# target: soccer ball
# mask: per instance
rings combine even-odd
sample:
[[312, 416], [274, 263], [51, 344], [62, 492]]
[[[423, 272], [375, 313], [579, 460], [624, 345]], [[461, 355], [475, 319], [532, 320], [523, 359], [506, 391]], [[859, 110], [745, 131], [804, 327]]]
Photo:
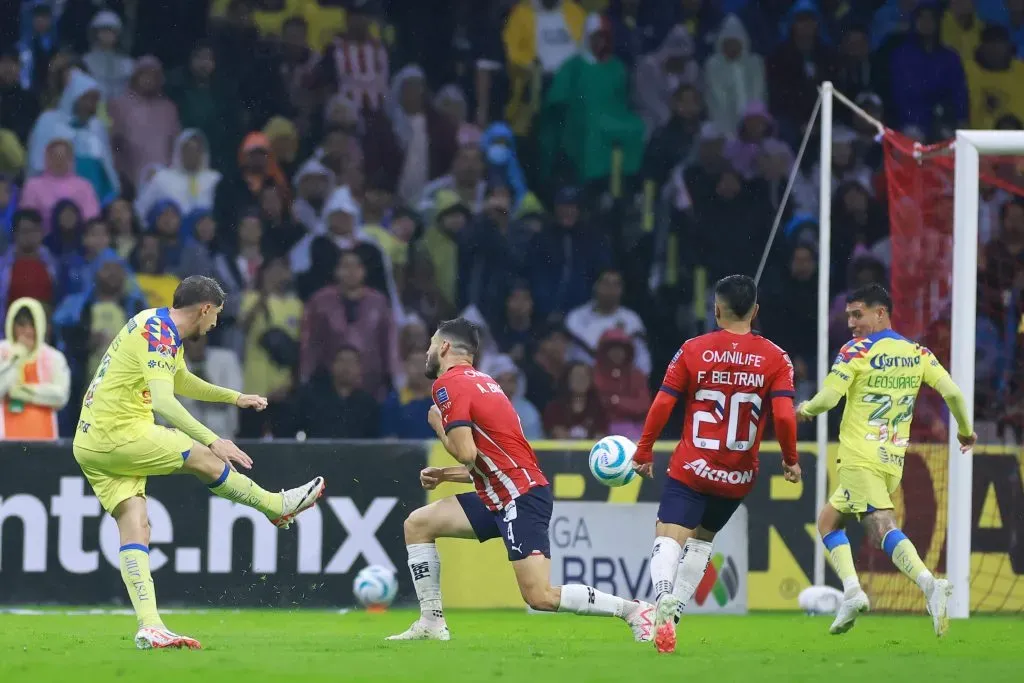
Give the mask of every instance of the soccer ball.
[[353, 585], [353, 594], [358, 602], [366, 608], [380, 608], [389, 606], [393, 601], [397, 592], [398, 583], [393, 571], [385, 567], [377, 565], [370, 565], [361, 570], [356, 576]]
[[799, 606], [805, 613], [812, 616], [831, 615], [836, 613], [843, 600], [843, 593], [837, 589], [829, 586], [810, 586], [801, 591], [798, 597]]
[[633, 469], [633, 455], [638, 447], [629, 439], [622, 436], [607, 436], [596, 443], [592, 448], [589, 455], [589, 464], [592, 473], [597, 480], [610, 487], [619, 487], [628, 483], [637, 475]]

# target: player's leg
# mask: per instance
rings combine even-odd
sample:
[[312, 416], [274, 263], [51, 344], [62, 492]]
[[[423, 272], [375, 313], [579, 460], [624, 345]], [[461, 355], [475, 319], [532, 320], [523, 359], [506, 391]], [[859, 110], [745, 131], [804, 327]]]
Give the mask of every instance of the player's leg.
[[174, 433], [188, 440], [188, 446], [182, 453], [184, 459], [180, 469], [197, 477], [217, 496], [251, 507], [263, 513], [279, 528], [288, 528], [295, 516], [314, 505], [324, 491], [324, 481], [322, 477], [318, 477], [296, 488], [275, 492], [265, 490], [247, 476], [234, 470], [217, 457], [208, 447], [193, 441], [179, 432]]
[[404, 523], [404, 533], [408, 556], [408, 565], [420, 606], [420, 618], [405, 632], [389, 637], [388, 640], [449, 640], [450, 636], [443, 613], [440, 573], [441, 567], [436, 542], [437, 538], [452, 538], [488, 540], [497, 536], [498, 532], [492, 516], [474, 492], [444, 498], [419, 508], [411, 513]]
[[550, 579], [550, 542], [549, 529], [553, 503], [550, 487], [538, 487], [517, 499], [503, 511], [493, 517], [500, 530], [524, 601], [532, 608], [539, 611], [566, 612], [591, 616], [620, 617], [631, 627], [635, 640], [642, 642], [650, 640], [651, 634], [653, 605], [625, 599], [598, 590], [590, 586], [575, 584], [552, 586]]
[[822, 509], [818, 517], [817, 524], [818, 533], [826, 549], [831, 565], [843, 584], [845, 597], [851, 597], [862, 591], [855, 567], [850, 544], [845, 529], [847, 517], [836, 508], [832, 502], [828, 502]]
[[850, 516], [862, 514], [870, 508], [867, 482], [863, 468], [841, 468], [838, 472], [839, 485], [819, 515], [817, 526], [828, 553], [832, 566], [844, 584], [844, 598], [829, 629], [830, 633], [837, 635], [845, 633], [853, 627], [858, 616], [870, 609], [870, 600], [861, 587], [855, 570], [851, 548], [845, 532], [845, 522]]
[[678, 600], [677, 617], [681, 615], [684, 608], [689, 602], [703, 579], [712, 556], [714, 538], [729, 521], [743, 500], [712, 496], [706, 496], [700, 523], [692, 536], [685, 541], [673, 588], [673, 595]]

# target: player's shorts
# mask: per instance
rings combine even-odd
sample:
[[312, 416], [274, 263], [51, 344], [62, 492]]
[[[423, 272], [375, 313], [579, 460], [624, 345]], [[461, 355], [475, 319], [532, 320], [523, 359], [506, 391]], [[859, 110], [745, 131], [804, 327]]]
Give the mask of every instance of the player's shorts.
[[888, 473], [865, 467], [841, 467], [838, 471], [838, 486], [828, 501], [837, 511], [846, 514], [854, 514], [859, 516], [879, 510], [894, 509], [891, 494], [899, 487], [902, 473]]
[[193, 444], [192, 438], [177, 430], [152, 424], [138, 440], [123, 444], [108, 452], [95, 451], [76, 445], [72, 446], [74, 455], [105, 511], [110, 513], [122, 502], [136, 496], [144, 496], [147, 476], [167, 475], [178, 471], [189, 455]]
[[490, 511], [475, 492], [457, 494], [456, 498], [462, 507], [478, 540], [482, 542], [495, 538], [501, 537], [505, 543], [510, 561], [522, 560], [536, 553], [550, 559], [550, 544], [549, 529], [553, 508], [553, 497], [550, 486], [539, 486], [518, 497], [503, 510]]
[[742, 502], [742, 498], [726, 498], [700, 492], [673, 478], [667, 477], [658, 512], [658, 520], [663, 523], [677, 525], [690, 529], [702, 528], [711, 532], [718, 532], [723, 528]]

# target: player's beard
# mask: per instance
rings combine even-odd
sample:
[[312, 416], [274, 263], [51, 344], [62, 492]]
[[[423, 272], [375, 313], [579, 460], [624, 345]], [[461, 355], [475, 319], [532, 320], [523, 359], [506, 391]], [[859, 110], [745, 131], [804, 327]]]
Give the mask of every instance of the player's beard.
[[425, 376], [430, 379], [437, 379], [440, 373], [441, 368], [439, 355], [437, 352], [431, 353], [428, 352], [425, 369]]

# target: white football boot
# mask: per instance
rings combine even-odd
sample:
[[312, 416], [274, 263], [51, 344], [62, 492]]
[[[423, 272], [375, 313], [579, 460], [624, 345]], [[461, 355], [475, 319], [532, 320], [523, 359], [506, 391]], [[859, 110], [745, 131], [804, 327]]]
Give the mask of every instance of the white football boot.
[[661, 653], [671, 653], [675, 651], [676, 643], [676, 616], [679, 610], [680, 602], [672, 593], [666, 593], [659, 598], [655, 609], [654, 636], [654, 641], [657, 651]]
[[189, 637], [176, 634], [164, 628], [144, 627], [139, 629], [134, 639], [136, 647], [141, 650], [156, 649], [167, 649], [172, 648], [179, 649], [186, 648], [192, 650], [198, 650], [202, 647], [199, 641]]
[[449, 630], [445, 622], [441, 621], [436, 622], [432, 621], [428, 621], [421, 618], [414, 622], [405, 632], [387, 637], [386, 640], [391, 641], [427, 640], [448, 641], [451, 639]]
[[296, 516], [302, 512], [316, 504], [317, 500], [323, 495], [325, 484], [323, 477], [317, 477], [307, 483], [292, 489], [282, 491], [283, 501], [283, 511], [280, 517], [270, 519], [277, 528], [288, 529]]
[[834, 635], [844, 634], [853, 627], [858, 616], [862, 613], [869, 611], [870, 607], [870, 603], [867, 594], [862, 590], [860, 590], [850, 598], [845, 598], [839, 607], [836, 618], [830, 627], [829, 632]]
[[948, 602], [952, 592], [952, 584], [946, 579], [935, 579], [930, 593], [927, 597], [927, 611], [931, 615], [936, 636], [942, 637], [947, 633], [949, 625], [948, 608]]
[[641, 601], [634, 601], [630, 606], [630, 611], [622, 617], [630, 627], [636, 642], [649, 642], [653, 639], [654, 625], [654, 618], [655, 606], [649, 603]]

